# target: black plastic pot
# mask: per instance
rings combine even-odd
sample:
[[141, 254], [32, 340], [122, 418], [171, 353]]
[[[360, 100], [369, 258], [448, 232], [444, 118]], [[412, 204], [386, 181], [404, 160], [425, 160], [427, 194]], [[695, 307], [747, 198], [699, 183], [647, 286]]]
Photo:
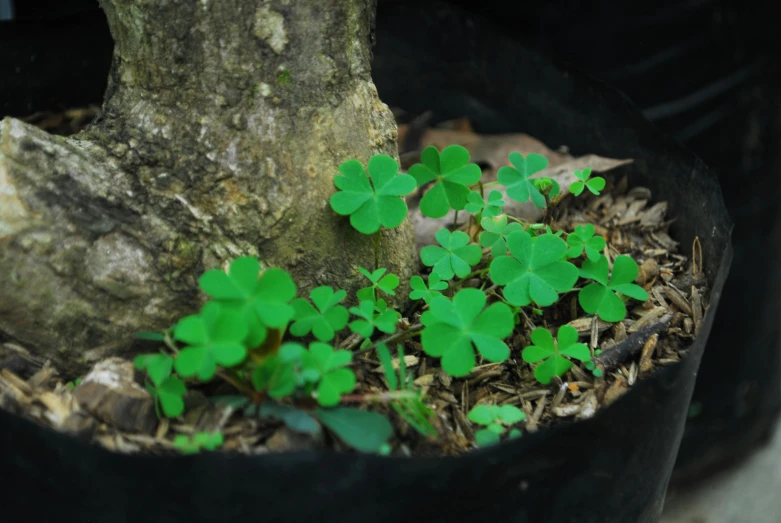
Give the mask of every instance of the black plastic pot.
[[778, 3], [761, 0], [710, 0], [664, 3], [653, 0], [597, 0], [586, 2], [555, 0], [550, 2], [489, 0], [447, 0], [508, 30], [516, 40], [558, 61], [565, 61], [613, 85], [633, 100], [650, 121], [688, 146], [717, 173], [730, 216], [736, 224], [733, 239], [735, 255], [712, 337], [704, 356], [693, 395], [692, 411], [681, 445], [674, 478], [685, 484], [740, 459], [771, 434], [781, 410], [781, 273], [781, 213], [777, 202], [781, 201], [781, 119], [781, 40], [777, 31]]
[[543, 523], [588, 522], [640, 523], [657, 521], [682, 433], [694, 381], [731, 259], [730, 228], [717, 181], [694, 155], [655, 131], [628, 101], [600, 83], [562, 71], [496, 33], [493, 28], [442, 8], [393, 5], [379, 11], [374, 75], [384, 101], [415, 111], [434, 109], [440, 118], [467, 115], [483, 132], [523, 130], [554, 146], [566, 143], [573, 152], [636, 158], [629, 182], [650, 187], [655, 197], [670, 202], [670, 214], [678, 218], [673, 234], [686, 246], [699, 235], [711, 293], [710, 304], [701, 331], [687, 358], [644, 381], [592, 419], [545, 430], [493, 448], [479, 450], [458, 458], [395, 458], [326, 452], [252, 456], [213, 454], [182, 457], [122, 456], [46, 429], [0, 410], [0, 468], [13, 487], [0, 489], [3, 521], [176, 522], [235, 521], [377, 523], [405, 521], [436, 522], [482, 521]]

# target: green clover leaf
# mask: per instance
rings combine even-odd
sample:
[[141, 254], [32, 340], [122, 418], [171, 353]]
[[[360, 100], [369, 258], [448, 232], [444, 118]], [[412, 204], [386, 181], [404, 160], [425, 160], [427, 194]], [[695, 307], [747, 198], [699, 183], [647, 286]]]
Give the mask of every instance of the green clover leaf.
[[468, 186], [476, 184], [480, 179], [482, 173], [480, 167], [470, 162], [469, 152], [463, 147], [459, 145], [451, 145], [439, 152], [435, 146], [426, 147], [421, 154], [421, 162], [410, 167], [408, 171], [415, 179], [418, 186], [422, 186], [430, 182], [435, 181], [434, 185], [425, 193], [420, 202], [420, 209], [423, 215], [432, 218], [439, 218], [445, 216], [451, 209], [458, 210], [464, 209], [467, 202], [467, 197], [470, 192]]
[[167, 354], [144, 354], [136, 357], [133, 361], [135, 368], [141, 371], [145, 370], [155, 387], [159, 387], [171, 374], [173, 367], [173, 358]]
[[395, 296], [395, 289], [399, 286], [400, 281], [397, 275], [391, 274], [384, 275], [387, 270], [386, 268], [379, 268], [370, 273], [367, 269], [360, 267], [357, 270], [371, 282], [371, 286], [360, 289], [356, 294], [359, 301], [376, 301], [376, 294], [375, 290], [378, 289], [390, 296]]
[[513, 305], [524, 306], [534, 303], [542, 307], [550, 306], [559, 299], [558, 293], [570, 291], [578, 279], [578, 269], [572, 264], [562, 260], [567, 251], [567, 244], [560, 238], [551, 234], [544, 234], [533, 239], [526, 231], [516, 231], [507, 236], [506, 240], [511, 255], [495, 257], [488, 270], [493, 283], [504, 286], [503, 295]]
[[410, 299], [415, 300], [423, 299], [426, 304], [430, 304], [431, 299], [438, 296], [442, 296], [443, 295], [439, 292], [448, 288], [447, 282], [442, 280], [442, 278], [437, 272], [433, 272], [429, 275], [427, 288], [426, 283], [420, 276], [412, 276], [410, 282], [411, 291], [409, 297]]
[[557, 181], [551, 178], [546, 177], [542, 177], [533, 179], [532, 182], [537, 189], [545, 196], [550, 200], [552, 200], [560, 194], [560, 186]]
[[567, 358], [573, 358], [585, 362], [590, 361], [591, 355], [585, 343], [578, 343], [578, 332], [573, 326], [564, 325], [559, 328], [557, 341], [555, 341], [549, 330], [541, 327], [535, 329], [531, 335], [532, 345], [525, 347], [522, 352], [522, 357], [525, 362], [532, 363], [543, 362], [534, 368], [534, 375], [538, 382], [545, 385], [549, 384], [554, 376], [562, 377], [573, 366], [573, 362]]
[[184, 454], [195, 454], [203, 450], [213, 451], [224, 443], [223, 433], [219, 432], [212, 433], [202, 432], [198, 432], [192, 435], [182, 434], [176, 435], [173, 441], [173, 446]]
[[583, 310], [590, 314], [597, 314], [602, 321], [615, 322], [623, 320], [626, 316], [626, 307], [622, 299], [616, 293], [622, 294], [641, 301], [648, 300], [648, 294], [642, 287], [633, 283], [637, 276], [639, 270], [636, 262], [630, 256], [620, 255], [614, 261], [612, 274], [608, 282], [608, 260], [603, 256], [597, 261], [585, 260], [580, 271], [580, 275], [596, 282], [588, 285], [579, 292], [578, 300]]
[[507, 156], [513, 166], [504, 166], [500, 168], [497, 174], [499, 182], [507, 187], [507, 196], [520, 203], [526, 203], [531, 195], [532, 202], [541, 209], [546, 206], [545, 198], [532, 180], [530, 176], [548, 167], [548, 161], [544, 156], [533, 153], [528, 154], [525, 158], [518, 152], [512, 152]]
[[566, 255], [570, 258], [576, 258], [580, 256], [585, 249], [588, 259], [594, 262], [598, 261], [601, 255], [601, 251], [605, 248], [606, 242], [602, 236], [594, 236], [595, 228], [593, 224], [586, 224], [585, 226], [581, 225], [576, 226], [574, 232], [569, 235], [567, 239], [567, 243], [569, 247]]
[[339, 403], [342, 395], [352, 391], [356, 384], [356, 376], [352, 370], [344, 367], [352, 361], [352, 353], [346, 350], [336, 350], [328, 344], [315, 342], [309, 346], [309, 351], [302, 356], [302, 373], [306, 375], [308, 380], [316, 376], [319, 382], [316, 389], [318, 402], [321, 406], [331, 407]]
[[493, 189], [489, 194], [488, 199], [484, 200], [480, 193], [473, 191], [468, 194], [467, 199], [468, 202], [465, 206], [465, 210], [470, 213], [475, 215], [479, 214], [484, 217], [494, 217], [502, 214], [502, 208], [506, 203], [502, 198], [501, 192]]
[[457, 292], [452, 301], [444, 297], [437, 297], [431, 300], [430, 306], [421, 336], [421, 340], [424, 352], [430, 356], [441, 358], [442, 369], [453, 377], [460, 377], [468, 375], [476, 364], [475, 348], [489, 362], [503, 362], [509, 357], [509, 348], [502, 340], [510, 335], [515, 327], [512, 312], [506, 304], [499, 302], [493, 304], [484, 309], [486, 302], [486, 295], [478, 289], [467, 288]]
[[490, 247], [492, 256], [496, 257], [507, 254], [507, 248], [506, 237], [513, 232], [523, 230], [522, 224], [515, 222], [508, 223], [508, 217], [503, 214], [490, 218], [485, 216], [481, 221], [481, 225], [485, 232], [480, 232], [479, 242], [482, 247]]
[[221, 303], [226, 309], [241, 315], [247, 324], [249, 330], [245, 344], [250, 349], [260, 346], [266, 338], [268, 328], [279, 329], [293, 318], [295, 310], [288, 302], [295, 297], [296, 287], [290, 275], [284, 270], [277, 268], [266, 269], [259, 278], [260, 266], [259, 261], [253, 257], [240, 257], [233, 261], [227, 273], [218, 269], [209, 270], [202, 275], [199, 281], [200, 287], [207, 295]]
[[471, 267], [478, 264], [482, 257], [482, 252], [479, 246], [469, 243], [469, 235], [462, 231], [451, 232], [445, 228], [437, 230], [435, 237], [442, 247], [431, 245], [423, 247], [420, 252], [421, 259], [424, 265], [429, 266], [445, 280], [451, 280], [456, 274], [460, 279], [465, 277], [472, 271]]
[[247, 337], [248, 327], [241, 315], [229, 310], [225, 310], [218, 302], [208, 302], [202, 309], [200, 314], [188, 316], [180, 320], [174, 328], [174, 338], [187, 344], [177, 355], [173, 363], [177, 373], [184, 378], [196, 376], [202, 381], [209, 381], [214, 376], [217, 366], [230, 367], [243, 362], [248, 353], [242, 341]]
[[184, 411], [184, 397], [186, 393], [186, 387], [183, 381], [179, 378], [175, 376], [169, 376], [156, 386], [148, 384], [146, 388], [155, 401], [156, 407], [160, 407], [163, 413], [166, 417], [173, 418], [180, 416]]
[[599, 195], [601, 190], [605, 187], [606, 183], [604, 178], [598, 176], [590, 179], [591, 173], [591, 168], [587, 168], [581, 171], [577, 170], [574, 171], [575, 176], [581, 181], [574, 182], [570, 184], [569, 189], [573, 195], [578, 196], [583, 192], [584, 188], [588, 188], [594, 195]]
[[295, 311], [294, 322], [290, 328], [290, 333], [299, 337], [304, 336], [311, 331], [318, 340], [323, 341], [333, 340], [335, 333], [346, 327], [349, 317], [347, 309], [339, 304], [344, 300], [347, 294], [345, 290], [334, 291], [330, 286], [320, 286], [310, 291], [310, 298], [314, 306], [301, 297], [291, 303]]
[[[486, 405], [483, 404], [474, 406], [467, 415], [467, 418], [474, 423], [487, 427], [480, 430], [475, 433], [477, 444], [482, 447], [499, 443], [501, 435], [505, 433], [506, 427], [517, 423], [524, 420], [526, 417], [525, 413], [516, 407], [511, 405], [497, 406], [499, 405]], [[516, 431], [519, 436], [521, 431]]]
[[253, 370], [251, 378], [254, 388], [259, 391], [267, 391], [269, 396], [273, 398], [281, 398], [291, 395], [302, 380], [297, 375], [297, 370], [306, 351], [304, 347], [297, 343], [285, 343], [280, 347], [278, 352], [269, 356], [257, 367]]
[[350, 308], [350, 313], [361, 318], [350, 323], [349, 326], [352, 331], [368, 339], [373, 335], [375, 328], [380, 331], [389, 334], [394, 333], [400, 316], [396, 311], [387, 308], [387, 304], [383, 299], [376, 302], [368, 301], [361, 301], [358, 307], [354, 307]]
[[398, 163], [388, 155], [381, 154], [372, 156], [368, 163], [369, 178], [362, 164], [354, 158], [343, 163], [338, 167], [340, 174], [333, 179], [338, 191], [330, 197], [330, 205], [337, 214], [344, 216], [349, 215], [351, 225], [362, 234], [375, 234], [381, 227], [392, 228], [399, 226], [407, 215], [407, 205], [401, 197], [410, 193], [416, 188], [415, 179], [407, 174], [398, 175], [399, 169]]

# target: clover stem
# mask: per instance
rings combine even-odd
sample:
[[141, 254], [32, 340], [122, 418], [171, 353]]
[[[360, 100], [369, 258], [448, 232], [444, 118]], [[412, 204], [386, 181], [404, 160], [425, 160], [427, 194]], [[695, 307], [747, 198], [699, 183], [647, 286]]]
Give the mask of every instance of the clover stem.
[[453, 226], [453, 230], [455, 230], [457, 229], [458, 221], [458, 210], [456, 210], [454, 214]]
[[253, 390], [245, 384], [241, 378], [235, 373], [237, 372], [227, 369], [218, 370], [216, 374], [222, 379], [234, 387], [240, 392], [255, 400], [258, 392]]
[[478, 181], [478, 184], [480, 192], [481, 197], [484, 201], [484, 186], [482, 182], [483, 181]]
[[488, 182], [484, 184], [481, 183], [481, 188], [492, 187], [501, 185], [498, 181], [494, 181], [492, 182]]
[[379, 269], [379, 255], [381, 239], [381, 228], [377, 233], [374, 244], [374, 266], [375, 270]]
[[485, 269], [476, 270], [470, 273], [463, 278], [453, 284], [452, 289], [457, 288], [462, 285], [470, 279], [474, 277], [482, 275], [489, 272], [489, 268], [483, 268]]
[[389, 344], [406, 340], [412, 337], [420, 334], [424, 327], [422, 324], [416, 324], [411, 326], [406, 330], [396, 333], [378, 341], [378, 342], [363, 349], [353, 352], [353, 355], [357, 355], [370, 352], [375, 349], [381, 343]]

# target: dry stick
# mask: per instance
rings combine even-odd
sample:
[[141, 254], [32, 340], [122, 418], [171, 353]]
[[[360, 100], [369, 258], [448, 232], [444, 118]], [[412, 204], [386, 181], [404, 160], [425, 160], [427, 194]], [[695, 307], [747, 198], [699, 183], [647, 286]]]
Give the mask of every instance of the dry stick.
[[667, 314], [661, 318], [658, 322], [642, 328], [628, 337], [613, 348], [605, 351], [591, 359], [596, 366], [604, 371], [610, 370], [624, 363], [640, 354], [647, 340], [655, 334], [659, 334], [666, 330], [672, 318], [672, 314]]

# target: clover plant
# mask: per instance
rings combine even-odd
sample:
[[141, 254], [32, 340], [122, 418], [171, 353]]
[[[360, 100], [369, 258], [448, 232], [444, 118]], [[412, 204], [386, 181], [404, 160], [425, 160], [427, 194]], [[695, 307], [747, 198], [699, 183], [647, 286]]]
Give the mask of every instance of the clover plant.
[[571, 183], [569, 187], [570, 192], [576, 196], [579, 196], [583, 191], [586, 188], [595, 195], [599, 195], [601, 190], [605, 187], [606, 183], [605, 179], [601, 177], [597, 177], [591, 178], [591, 168], [587, 168], [581, 171], [576, 169], [574, 172], [579, 181]]
[[610, 322], [622, 321], [626, 316], [626, 306], [617, 293], [642, 301], [648, 300], [648, 294], [643, 288], [633, 282], [636, 278], [639, 270], [636, 262], [630, 256], [620, 255], [614, 260], [612, 273], [608, 280], [608, 261], [603, 255], [596, 262], [585, 260], [580, 270], [580, 275], [595, 282], [586, 286], [579, 292], [578, 299], [583, 310], [590, 314], [597, 314], [600, 319]]
[[594, 224], [576, 225], [574, 232], [569, 235], [567, 239], [567, 244], [569, 248], [566, 255], [570, 258], [577, 258], [585, 251], [587, 256], [590, 261], [594, 262], [598, 261], [601, 255], [601, 251], [605, 248], [606, 242], [602, 236], [594, 236], [595, 230]]
[[424, 352], [431, 356], [441, 358], [442, 370], [455, 377], [466, 376], [476, 365], [475, 349], [485, 359], [490, 362], [501, 362], [506, 361], [510, 353], [509, 347], [501, 340], [512, 334], [514, 324], [512, 312], [506, 304], [499, 302], [490, 305], [484, 309], [487, 300], [485, 293], [477, 289], [466, 288], [457, 292], [452, 300], [444, 297], [437, 297], [431, 300], [430, 307], [420, 320], [426, 328], [422, 331], [421, 340]]
[[[526, 419], [525, 413], [516, 407], [511, 405], [487, 405], [481, 404], [472, 408], [467, 415], [467, 419], [472, 422], [486, 427], [477, 431], [475, 435], [478, 446], [487, 446], [499, 443], [501, 438], [510, 426], [514, 425]], [[510, 439], [520, 436], [521, 432], [514, 427], [509, 434]]]
[[[393, 428], [385, 415], [346, 405], [381, 402], [389, 406], [411, 427], [425, 437], [436, 436], [435, 417], [405, 366], [403, 341], [418, 335], [423, 353], [439, 360], [443, 371], [456, 379], [469, 375], [479, 362], [500, 363], [511, 358], [511, 349], [504, 340], [531, 322], [565, 293], [572, 291], [580, 276], [590, 281], [577, 295], [583, 310], [606, 321], [620, 321], [627, 313], [619, 294], [640, 300], [648, 299], [647, 293], [635, 283], [637, 264], [627, 256], [617, 256], [610, 276], [607, 259], [601, 254], [607, 244], [591, 224], [580, 225], [565, 238], [548, 223], [525, 223], [501, 213], [505, 203], [499, 190], [482, 197], [484, 187], [497, 183], [505, 185], [508, 197], [520, 202], [531, 201], [541, 209], [561, 195], [555, 179], [532, 176], [549, 166], [542, 155], [510, 153], [510, 166], [499, 168], [498, 182], [482, 183], [480, 170], [464, 147], [453, 145], [441, 150], [428, 146], [407, 174], [399, 174], [398, 162], [386, 155], [372, 155], [366, 168], [355, 159], [342, 163], [334, 180], [337, 190], [330, 199], [331, 208], [361, 233], [375, 234], [375, 269], [357, 268], [369, 281], [351, 303], [346, 291], [325, 285], [312, 289], [308, 298], [297, 296], [297, 286], [288, 272], [279, 268], [263, 268], [256, 257], [238, 257], [225, 269], [206, 270], [197, 283], [208, 299], [198, 313], [184, 317], [163, 333], [142, 333], [138, 337], [164, 345], [159, 352], [137, 356], [133, 364], [147, 375], [145, 384], [160, 415], [174, 418], [183, 414], [188, 386], [219, 379], [230, 384], [239, 396], [225, 396], [224, 403], [249, 415], [277, 420], [296, 432], [315, 435], [325, 427], [349, 446], [365, 452], [388, 454]], [[420, 260], [432, 270], [427, 283], [418, 275], [411, 276], [409, 300], [420, 300], [408, 310], [411, 320], [417, 307], [423, 308], [419, 324], [411, 325], [379, 295], [403, 302], [405, 297], [396, 297], [401, 280], [378, 265], [380, 229], [398, 227], [408, 215], [404, 195], [431, 183], [419, 203], [423, 215], [436, 218], [466, 209], [480, 226], [479, 246], [464, 231], [441, 228], [435, 235], [438, 244], [421, 248]], [[543, 327], [533, 329], [530, 344], [521, 351], [521, 360], [533, 366], [535, 378], [544, 385], [565, 374], [578, 361], [597, 378], [602, 374], [574, 328], [566, 325], [559, 328], [557, 340]], [[521, 434], [514, 426], [526, 416], [515, 406], [477, 405], [467, 414], [469, 420], [483, 427], [475, 433], [480, 447]], [[358, 390], [353, 351], [359, 344], [358, 353], [375, 353], [389, 390]], [[173, 445], [185, 453], [214, 449], [222, 443], [222, 434], [179, 435]], [[587, 188], [596, 195], [605, 185], [587, 169], [576, 173], [580, 181], [569, 186], [575, 196]], [[474, 277], [484, 279], [486, 272], [494, 287], [463, 288]], [[397, 360], [392, 357], [387, 345], [397, 343]], [[580, 269], [569, 261], [586, 254]]]
[[448, 229], [442, 228], [437, 231], [435, 238], [442, 247], [432, 245], [423, 247], [420, 252], [421, 260], [424, 265], [433, 267], [433, 271], [439, 274], [443, 280], [449, 280], [456, 276], [463, 278], [471, 272], [473, 266], [478, 264], [483, 256], [480, 247], [471, 243], [468, 235], [461, 231], [455, 231], [451, 233]]
[[459, 145], [452, 145], [445, 148], [440, 152], [436, 147], [430, 146], [425, 148], [421, 154], [421, 162], [410, 167], [409, 172], [415, 179], [418, 186], [423, 186], [431, 182], [435, 182], [423, 196], [420, 202], [420, 209], [423, 215], [432, 218], [439, 218], [444, 216], [452, 209], [459, 211], [465, 208], [470, 191], [469, 186], [478, 183], [482, 174], [480, 167], [470, 162], [470, 154], [465, 148]]
[[493, 282], [504, 287], [503, 293], [508, 302], [514, 305], [524, 306], [534, 303], [543, 307], [551, 305], [558, 300], [560, 292], [567, 292], [572, 289], [578, 278], [578, 268], [563, 259], [567, 251], [567, 244], [560, 238], [548, 233], [539, 236], [533, 241], [531, 235], [525, 231], [517, 231], [510, 234], [507, 239], [510, 256], [496, 256], [490, 265], [489, 274]]
[[334, 183], [339, 190], [330, 199], [331, 208], [338, 214], [345, 216], [349, 215], [351, 225], [362, 234], [372, 234], [378, 232], [381, 226], [387, 228], [394, 228], [399, 226], [407, 215], [407, 205], [401, 197], [412, 192], [415, 188], [415, 178], [406, 174], [399, 174], [399, 164], [388, 155], [381, 154], [372, 156], [368, 163], [368, 176], [362, 164], [356, 160], [348, 160], [339, 166], [340, 175], [334, 178]]
[[539, 208], [543, 208], [547, 205], [545, 198], [530, 176], [547, 168], [549, 162], [545, 157], [538, 154], [532, 153], [525, 157], [519, 153], [515, 152], [509, 154], [508, 158], [513, 166], [504, 166], [499, 169], [497, 175], [499, 182], [507, 187], [507, 196], [520, 203], [525, 203], [531, 198], [532, 202]]
[[585, 343], [578, 343], [578, 333], [574, 327], [565, 324], [559, 328], [557, 341], [555, 340], [548, 329], [540, 327], [535, 329], [531, 335], [532, 345], [525, 347], [522, 352], [522, 357], [525, 362], [532, 364], [542, 362], [534, 367], [534, 376], [541, 384], [549, 384], [553, 378], [562, 376], [573, 367], [573, 363], [570, 358], [576, 359], [583, 362], [591, 361], [591, 354]]

